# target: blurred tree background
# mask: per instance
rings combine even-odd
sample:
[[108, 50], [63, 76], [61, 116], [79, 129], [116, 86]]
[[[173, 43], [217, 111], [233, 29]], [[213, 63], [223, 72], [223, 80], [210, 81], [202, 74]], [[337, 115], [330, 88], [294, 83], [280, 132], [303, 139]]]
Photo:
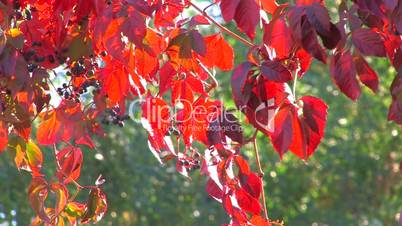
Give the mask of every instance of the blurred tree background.
[[[313, 95], [322, 98], [329, 106], [329, 111], [325, 137], [314, 156], [306, 163], [287, 153], [281, 161], [274, 151], [268, 138], [260, 134], [258, 141], [262, 157], [265, 174], [265, 187], [270, 218], [282, 220], [289, 226], [354, 226], [359, 225], [382, 226], [397, 225], [397, 217], [402, 209], [402, 179], [398, 163], [402, 160], [402, 140], [401, 129], [395, 124], [387, 122], [387, 111], [391, 98], [388, 88], [395, 74], [394, 69], [383, 59], [367, 58], [380, 77], [380, 88], [376, 96], [366, 87], [358, 102], [352, 102], [339, 92], [330, 79], [327, 66], [317, 63], [312, 65], [311, 69], [298, 83], [296, 96]], [[98, 225], [185, 226], [219, 225], [229, 222], [220, 204], [209, 198], [204, 190], [206, 180], [194, 171], [191, 181], [176, 173], [174, 162], [161, 166], [148, 149], [145, 132], [142, 126], [130, 121], [123, 128], [111, 126], [107, 128], [107, 137], [97, 139], [97, 151], [86, 150], [83, 170], [81, 174], [81, 184], [92, 184], [100, 173], [107, 179], [104, 188], [108, 196], [109, 208], [107, 215]], [[32, 214], [28, 203], [26, 190], [31, 178], [23, 172], [18, 172], [14, 166], [12, 154], [4, 153], [0, 159], [0, 225], [28, 225]], [[227, 108], [235, 108], [231, 99], [230, 80], [231, 74], [218, 71], [217, 75], [220, 85], [214, 96], [222, 100]], [[240, 43], [228, 37], [227, 39], [236, 51], [236, 64], [243, 62], [248, 50]], [[246, 146], [242, 151], [250, 160], [251, 166], [256, 169], [255, 162], [251, 146]], [[206, 26], [201, 29], [206, 35], [218, 32], [213, 26]], [[48, 162], [51, 162], [51, 151], [44, 150]], [[250, 135], [253, 131], [246, 126], [246, 135]], [[209, 12], [218, 16], [213, 7]], [[230, 28], [234, 30], [233, 24], [228, 24]]]

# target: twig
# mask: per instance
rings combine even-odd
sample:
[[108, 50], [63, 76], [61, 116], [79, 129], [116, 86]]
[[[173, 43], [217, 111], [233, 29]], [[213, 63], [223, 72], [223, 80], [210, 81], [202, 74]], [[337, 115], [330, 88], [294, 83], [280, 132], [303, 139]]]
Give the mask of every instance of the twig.
[[261, 178], [261, 182], [262, 198], [264, 214], [266, 219], [268, 220], [268, 213], [266, 205], [266, 199], [264, 189], [264, 183], [263, 178], [264, 174], [262, 169], [260, 159], [259, 152], [257, 144], [257, 139], [255, 138], [253, 142], [255, 154], [256, 156], [256, 161], [258, 168], [259, 177]]
[[238, 35], [230, 30], [223, 26], [214, 19], [207, 14], [206, 12], [190, 1], [189, 0], [189, 4], [196, 10], [204, 16], [210, 21], [214, 24], [220, 29], [241, 42], [250, 47], [253, 47], [254, 45], [254, 44]]

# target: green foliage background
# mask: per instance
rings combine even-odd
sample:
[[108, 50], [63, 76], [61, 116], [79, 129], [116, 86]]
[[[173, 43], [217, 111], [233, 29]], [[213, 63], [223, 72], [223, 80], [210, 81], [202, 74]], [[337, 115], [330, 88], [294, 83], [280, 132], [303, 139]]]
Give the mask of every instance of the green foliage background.
[[[304, 162], [287, 153], [281, 162], [267, 137], [260, 135], [258, 139], [264, 167], [268, 210], [271, 218], [282, 220], [289, 226], [340, 226], [352, 226], [359, 225], [382, 226], [397, 225], [396, 217], [402, 209], [402, 179], [398, 164], [402, 159], [402, 141], [401, 130], [396, 124], [387, 122], [387, 109], [391, 100], [388, 88], [396, 73], [385, 59], [368, 59], [380, 78], [380, 89], [376, 95], [366, 88], [358, 102], [352, 102], [339, 92], [330, 79], [327, 66], [317, 63], [312, 65], [311, 69], [298, 83], [296, 96], [313, 95], [322, 98], [329, 106], [329, 111], [325, 137], [315, 154], [308, 162]], [[229, 221], [220, 205], [207, 196], [204, 190], [205, 178], [199, 176], [198, 172], [192, 173], [192, 180], [188, 180], [176, 173], [173, 162], [162, 167], [148, 150], [145, 132], [140, 125], [130, 122], [123, 128], [108, 127], [108, 137], [97, 139], [97, 150], [85, 150], [85, 159], [80, 181], [83, 184], [91, 184], [100, 173], [107, 179], [104, 189], [108, 196], [109, 209], [104, 221], [97, 225], [186, 226], [220, 225]], [[26, 191], [30, 181], [29, 175], [23, 172], [18, 172], [14, 166], [12, 153], [4, 153], [0, 158], [0, 221], [1, 225], [28, 225], [30, 218], [33, 214], [28, 203]], [[230, 81], [231, 74], [218, 71], [216, 75], [221, 84], [214, 96], [223, 101], [227, 107], [234, 108], [231, 98]], [[241, 44], [227, 36], [228, 41], [233, 45], [237, 55], [236, 64], [244, 61], [248, 50]], [[252, 167], [256, 169], [251, 145], [243, 148], [244, 154], [249, 157]], [[47, 162], [52, 162], [50, 150], [43, 149]], [[202, 31], [208, 33], [218, 32], [209, 27]], [[246, 126], [246, 136], [252, 133], [252, 129]], [[52, 163], [46, 169], [53, 169]], [[229, 28], [236, 30], [232, 23]]]

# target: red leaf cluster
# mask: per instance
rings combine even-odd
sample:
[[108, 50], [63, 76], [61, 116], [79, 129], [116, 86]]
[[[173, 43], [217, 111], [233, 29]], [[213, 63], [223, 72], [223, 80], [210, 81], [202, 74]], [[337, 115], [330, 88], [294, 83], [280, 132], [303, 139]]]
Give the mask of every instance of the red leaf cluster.
[[[15, 156], [14, 160], [18, 169], [27, 171], [33, 176], [27, 195], [37, 216], [32, 224], [63, 225], [65, 220], [72, 224], [98, 222], [107, 210], [106, 195], [101, 191], [102, 178], [93, 186], [83, 186], [78, 183], [83, 163], [83, 146], [94, 148], [92, 136], [103, 135], [103, 127], [111, 124], [121, 126], [130, 118], [126, 110], [128, 101], [139, 101], [141, 106], [141, 122], [148, 134], [149, 148], [161, 163], [175, 161], [177, 172], [189, 177], [192, 170], [201, 169], [208, 179], [206, 190], [209, 195], [220, 202], [231, 219], [230, 225], [272, 225], [261, 213], [264, 208], [261, 176], [252, 171], [241, 151], [250, 140], [243, 137], [242, 120], [219, 100], [213, 100], [210, 93], [217, 87], [220, 72], [233, 70], [231, 79], [232, 95], [237, 107], [255, 129], [267, 136], [280, 156], [289, 150], [304, 161], [313, 155], [324, 135], [328, 107], [321, 99], [311, 96], [296, 97], [297, 79], [303, 79], [314, 57], [323, 63], [329, 61], [330, 77], [339, 90], [354, 101], [361, 96], [361, 84], [376, 92], [379, 86], [379, 77], [369, 64], [365, 57], [387, 57], [398, 72], [390, 88], [392, 100], [388, 115], [389, 120], [402, 124], [402, 16], [402, 3], [398, 1], [373, 1], [355, 0], [348, 4], [343, 0], [338, 7], [339, 21], [334, 22], [323, 0], [298, 0], [293, 3], [278, 4], [275, 0], [215, 0], [213, 7], [220, 8], [224, 22], [234, 21], [241, 35], [230, 31], [193, 2], [186, 0], [118, 0], [110, 1], [92, 0], [52, 1], [0, 0], [0, 132], [0, 153], [8, 147]], [[36, 143], [53, 148], [56, 163], [55, 176], [44, 175], [42, 169], [44, 160], [40, 147]], [[227, 35], [249, 46], [246, 61], [235, 66], [235, 52], [226, 40]], [[88, 201], [84, 203], [76, 202], [67, 187], [71, 183], [79, 190], [89, 190]], [[209, 34], [199, 27], [216, 24], [220, 31]], [[186, 17], [188, 8], [194, 8], [199, 15]], [[54, 196], [55, 204], [47, 208], [49, 194]], [[254, 37], [262, 37], [262, 44], [254, 43]], [[35, 136], [31, 134], [33, 125], [38, 125]]]

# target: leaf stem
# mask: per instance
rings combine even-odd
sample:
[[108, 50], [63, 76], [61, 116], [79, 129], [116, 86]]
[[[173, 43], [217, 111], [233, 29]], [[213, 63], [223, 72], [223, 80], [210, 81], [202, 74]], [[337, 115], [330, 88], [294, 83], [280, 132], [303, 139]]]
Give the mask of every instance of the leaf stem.
[[257, 144], [257, 141], [256, 136], [253, 141], [255, 155], [256, 157], [256, 161], [258, 168], [258, 172], [259, 176], [261, 179], [261, 184], [262, 196], [263, 208], [266, 221], [267, 220], [269, 220], [268, 215], [268, 213], [266, 205], [266, 200], [264, 188], [264, 183], [263, 176], [264, 178], [264, 173], [261, 166], [259, 151]]
[[296, 99], [296, 88], [298, 75], [296, 74], [298, 74], [296, 70], [296, 73], [294, 75], [293, 87], [292, 91], [293, 93], [294, 99], [296, 102], [297, 97]]
[[250, 47], [253, 47], [254, 45], [254, 44], [240, 36], [233, 32], [228, 29], [219, 23], [214, 19], [210, 16], [203, 10], [196, 5], [190, 1], [189, 2], [189, 3], [193, 8], [204, 16], [210, 21], [214, 24], [221, 30], [225, 32], [229, 35], [241, 42]]

